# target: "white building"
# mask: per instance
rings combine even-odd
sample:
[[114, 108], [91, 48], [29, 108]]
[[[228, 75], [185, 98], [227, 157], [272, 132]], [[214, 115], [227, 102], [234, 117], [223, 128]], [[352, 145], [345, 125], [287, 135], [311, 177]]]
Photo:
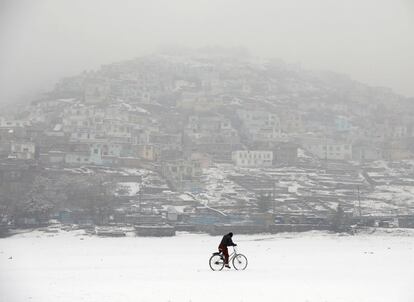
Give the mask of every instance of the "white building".
[[314, 155], [321, 159], [332, 160], [352, 160], [352, 145], [347, 143], [336, 142], [328, 141], [322, 139], [320, 140], [315, 140], [310, 142], [306, 142], [303, 147], [308, 151]]
[[238, 116], [243, 123], [243, 126], [251, 139], [257, 141], [269, 141], [276, 140], [282, 137], [281, 124], [279, 117], [275, 114], [270, 112], [254, 110], [238, 110], [237, 112]]
[[34, 159], [35, 155], [35, 149], [36, 151], [35, 144], [32, 142], [13, 142], [15, 141], [11, 142], [10, 151], [10, 155], [18, 159], [28, 160], [30, 159]]
[[240, 150], [232, 152], [232, 160], [235, 165], [241, 167], [260, 167], [271, 166], [273, 161], [273, 151], [261, 151], [257, 150], [253, 151], [247, 150]]

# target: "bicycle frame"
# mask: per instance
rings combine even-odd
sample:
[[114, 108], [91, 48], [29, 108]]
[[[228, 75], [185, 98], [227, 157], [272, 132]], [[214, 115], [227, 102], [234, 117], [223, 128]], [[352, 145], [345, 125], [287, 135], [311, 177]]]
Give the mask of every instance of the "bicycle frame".
[[[238, 255], [237, 250], [235, 246], [233, 246], [233, 251], [230, 255], [229, 253], [229, 262], [230, 264], [233, 259], [234, 258]], [[225, 256], [221, 253], [223, 257]]]

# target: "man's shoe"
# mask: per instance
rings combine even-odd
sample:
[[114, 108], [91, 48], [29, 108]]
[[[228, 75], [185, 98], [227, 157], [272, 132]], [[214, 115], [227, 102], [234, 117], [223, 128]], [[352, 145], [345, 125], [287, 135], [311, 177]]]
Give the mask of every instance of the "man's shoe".
[[227, 268], [231, 268], [230, 265], [226, 264], [225, 267]]

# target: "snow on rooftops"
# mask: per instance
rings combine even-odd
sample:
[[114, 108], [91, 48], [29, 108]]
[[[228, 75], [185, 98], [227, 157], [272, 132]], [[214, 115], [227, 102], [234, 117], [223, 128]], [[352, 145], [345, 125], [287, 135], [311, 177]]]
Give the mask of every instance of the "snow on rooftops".
[[54, 128], [53, 127], [53, 131], [61, 131], [63, 127], [62, 124], [56, 124]]
[[141, 169], [127, 168], [123, 168], [123, 172], [124, 171], [130, 175], [145, 176], [152, 174], [152, 173], [154, 173], [149, 170]]
[[185, 201], [194, 201], [196, 200], [194, 196], [193, 195], [188, 193], [184, 193], [184, 194], [179, 195], [179, 198]]
[[56, 101], [64, 103], [72, 103], [76, 101], [76, 98], [59, 98], [61, 99], [57, 99]]
[[149, 114], [149, 112], [145, 109], [141, 107], [136, 105], [132, 105], [120, 99], [118, 99], [118, 101], [122, 107], [123, 107], [129, 111], [130, 112], [136, 112], [145, 114]]
[[117, 188], [118, 186], [118, 190], [121, 189], [121, 190], [124, 189], [127, 191], [125, 194], [121, 194], [121, 195], [128, 196], [134, 196], [138, 194], [140, 190], [140, 183], [134, 182], [119, 182]]

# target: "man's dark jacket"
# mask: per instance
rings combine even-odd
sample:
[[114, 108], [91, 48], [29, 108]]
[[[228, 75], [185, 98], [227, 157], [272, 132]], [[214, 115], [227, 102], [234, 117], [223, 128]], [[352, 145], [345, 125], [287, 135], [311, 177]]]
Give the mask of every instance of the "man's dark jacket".
[[232, 238], [230, 234], [226, 234], [228, 235], [224, 235], [220, 244], [220, 246], [237, 246], [233, 243]]

